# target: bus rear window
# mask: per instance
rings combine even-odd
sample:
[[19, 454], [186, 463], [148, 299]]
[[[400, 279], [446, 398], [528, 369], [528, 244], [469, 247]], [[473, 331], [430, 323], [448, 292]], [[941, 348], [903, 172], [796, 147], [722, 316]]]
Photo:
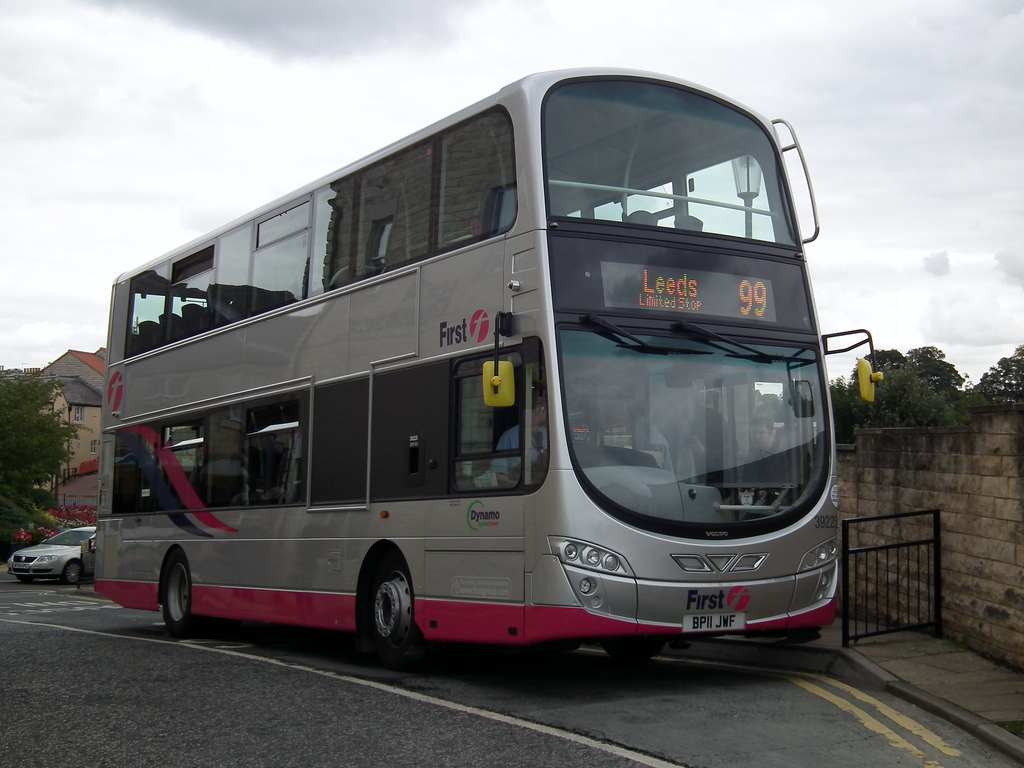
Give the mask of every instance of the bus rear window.
[[125, 355], [129, 357], [155, 349], [164, 343], [165, 330], [163, 325], [169, 285], [167, 278], [151, 270], [132, 278], [130, 285], [130, 299], [131, 303]]

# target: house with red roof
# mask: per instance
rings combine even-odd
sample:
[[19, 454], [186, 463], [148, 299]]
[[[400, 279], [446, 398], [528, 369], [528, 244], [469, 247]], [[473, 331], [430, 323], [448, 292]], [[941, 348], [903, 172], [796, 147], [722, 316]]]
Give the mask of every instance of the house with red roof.
[[78, 377], [101, 393], [105, 385], [105, 366], [106, 348], [101, 348], [92, 353], [75, 350], [70, 350], [59, 358], [42, 369], [41, 375], [45, 377], [73, 378]]
[[98, 465], [102, 407], [105, 382], [105, 349], [101, 348], [93, 353], [71, 350], [41, 370], [40, 376], [54, 379], [61, 385], [52, 407], [68, 421], [78, 427], [78, 437], [72, 444], [72, 457], [59, 477], [55, 478], [53, 491], [59, 504], [96, 506], [98, 496]]

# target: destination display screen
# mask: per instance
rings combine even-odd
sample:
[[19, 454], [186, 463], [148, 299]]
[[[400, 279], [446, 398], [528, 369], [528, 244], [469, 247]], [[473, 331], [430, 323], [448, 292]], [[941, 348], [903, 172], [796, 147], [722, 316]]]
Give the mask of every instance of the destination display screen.
[[573, 313], [604, 312], [616, 316], [630, 315], [658, 320], [724, 323], [769, 329], [814, 332], [813, 321], [803, 260], [798, 257], [702, 250], [684, 244], [641, 242], [608, 238], [582, 237], [563, 230], [549, 235], [554, 306], [557, 312]]
[[614, 308], [650, 310], [692, 317], [707, 315], [767, 323], [776, 323], [773, 283], [768, 277], [756, 274], [744, 275], [603, 261], [600, 263], [605, 308]]

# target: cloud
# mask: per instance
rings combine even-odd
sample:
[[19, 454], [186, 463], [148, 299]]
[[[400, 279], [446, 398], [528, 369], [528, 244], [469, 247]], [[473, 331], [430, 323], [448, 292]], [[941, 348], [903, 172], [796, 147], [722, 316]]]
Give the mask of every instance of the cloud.
[[312, 56], [347, 57], [386, 47], [432, 47], [454, 37], [459, 16], [479, 4], [479, 0], [372, 0], [303, 0], [296, 2], [275, 0], [87, 0], [96, 5], [164, 18], [175, 25], [271, 52], [286, 58]]
[[997, 252], [994, 257], [1000, 269], [1011, 282], [1015, 283], [1019, 286], [1024, 287], [1024, 250], [1019, 249], [1007, 249]]
[[[105, 327], [95, 324], [75, 324], [71, 322], [37, 321], [20, 324], [16, 321], [0, 321], [0, 335], [4, 336], [5, 359], [0, 360], [0, 366], [8, 368], [15, 367], [23, 368], [42, 367], [57, 359], [64, 350], [71, 349], [94, 351], [105, 344]], [[40, 349], [51, 350], [44, 360], [40, 355]]]
[[930, 254], [923, 259], [924, 267], [927, 272], [938, 277], [944, 276], [950, 272], [950, 261], [949, 254], [945, 251]]
[[[469, 104], [532, 71], [585, 66], [619, 66], [668, 73], [708, 86], [768, 115], [791, 119], [803, 143], [821, 215], [822, 236], [807, 250], [823, 332], [869, 327], [879, 348], [938, 346], [961, 371], [977, 377], [1024, 339], [1015, 308], [1024, 279], [1024, 207], [1016, 179], [1024, 177], [1024, 1], [961, 3], [926, 0], [867, 0], [855, 5], [786, 0], [777, 7], [752, 0], [706, 5], [655, 0], [646, 14], [626, 14], [611, 0], [378, 0], [48, 0], [0, 7], [0, 165], [5, 183], [0, 186], [0, 364], [44, 364], [71, 346], [88, 350], [102, 344], [111, 282], [118, 275]], [[95, 329], [92, 342], [55, 334], [47, 324]], [[770, 46], [782, 34], [791, 45]]]

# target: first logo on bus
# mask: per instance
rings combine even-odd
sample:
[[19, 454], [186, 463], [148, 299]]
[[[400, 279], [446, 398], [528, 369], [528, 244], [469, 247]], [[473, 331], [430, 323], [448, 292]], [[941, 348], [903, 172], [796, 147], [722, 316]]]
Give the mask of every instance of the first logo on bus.
[[469, 319], [465, 318], [452, 324], [447, 321], [441, 321], [439, 328], [440, 334], [439, 343], [441, 347], [461, 344], [475, 338], [477, 343], [482, 343], [486, 340], [489, 330], [489, 316], [485, 310], [477, 309]]

